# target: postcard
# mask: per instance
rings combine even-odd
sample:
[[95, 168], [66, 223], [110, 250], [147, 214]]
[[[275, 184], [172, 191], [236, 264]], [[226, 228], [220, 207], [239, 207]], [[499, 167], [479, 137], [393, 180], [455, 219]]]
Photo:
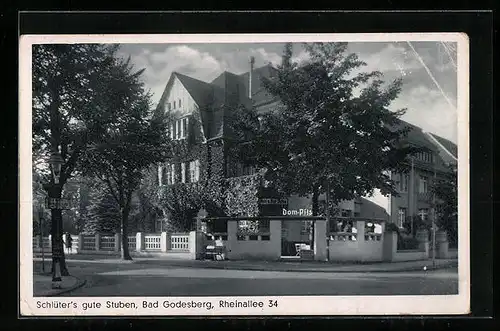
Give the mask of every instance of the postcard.
[[142, 35], [20, 35], [19, 63], [20, 93], [19, 131], [20, 235], [20, 314], [26, 316], [238, 316], [432, 315], [468, 313], [470, 308], [469, 241], [469, 48], [467, 35], [456, 33], [390, 33], [382, 34], [188, 34]]

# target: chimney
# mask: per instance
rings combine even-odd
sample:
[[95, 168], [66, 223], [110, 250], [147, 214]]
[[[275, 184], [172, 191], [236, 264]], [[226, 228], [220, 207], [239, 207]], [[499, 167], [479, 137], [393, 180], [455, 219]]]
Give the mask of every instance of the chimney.
[[250, 71], [249, 71], [248, 94], [249, 99], [252, 99], [252, 74], [254, 66], [255, 60], [255, 59], [252, 55], [250, 58]]

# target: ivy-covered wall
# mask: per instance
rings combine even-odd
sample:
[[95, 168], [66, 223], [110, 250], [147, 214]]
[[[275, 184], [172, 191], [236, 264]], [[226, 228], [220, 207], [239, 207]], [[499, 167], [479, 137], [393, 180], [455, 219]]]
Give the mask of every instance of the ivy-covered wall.
[[259, 215], [259, 206], [258, 202], [260, 189], [262, 180], [262, 176], [259, 172], [258, 174], [246, 176], [230, 178], [226, 179], [227, 184], [225, 192], [225, 211], [228, 216], [245, 216], [254, 217]]

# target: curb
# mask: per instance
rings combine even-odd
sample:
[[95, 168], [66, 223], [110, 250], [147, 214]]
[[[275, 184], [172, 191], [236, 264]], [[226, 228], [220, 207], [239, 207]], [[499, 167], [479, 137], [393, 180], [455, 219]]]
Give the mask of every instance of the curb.
[[85, 279], [81, 279], [75, 276], [71, 276], [75, 278], [76, 278], [77, 281], [76, 284], [68, 288], [64, 289], [61, 290], [56, 293], [47, 295], [45, 296], [50, 297], [59, 296], [59, 295], [67, 293], [79, 288], [80, 288], [86, 284], [86, 280]]
[[[177, 263], [173, 263], [169, 265], [175, 267], [198, 268], [214, 269], [223, 270], [230, 270], [253, 271], [283, 272], [306, 272], [329, 273], [384, 273], [395, 272], [418, 271], [424, 271], [421, 266], [415, 266], [397, 269], [387, 270], [380, 269], [368, 270], [344, 269], [337, 270], [333, 269], [327, 270], [329, 269], [279, 269], [273, 268], [251, 267], [246, 267], [244, 266], [238, 267], [214, 265], [185, 265]], [[457, 262], [454, 262], [443, 265], [434, 267], [432, 265], [427, 267], [427, 271], [432, 271], [436, 270], [452, 268], [457, 266]], [[141, 263], [141, 261], [137, 261], [136, 263]]]

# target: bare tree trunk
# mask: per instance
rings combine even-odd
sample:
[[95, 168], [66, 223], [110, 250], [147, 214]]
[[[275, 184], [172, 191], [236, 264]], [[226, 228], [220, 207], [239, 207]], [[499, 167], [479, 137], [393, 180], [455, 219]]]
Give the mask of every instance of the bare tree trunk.
[[[65, 262], [64, 247], [62, 236], [63, 232], [62, 223], [62, 209], [51, 209], [51, 234], [52, 256], [52, 264], [51, 271], [53, 275], [55, 271], [54, 268], [58, 262], [61, 270], [61, 276], [69, 276], [69, 272], [67, 266]], [[61, 198], [62, 189], [58, 186], [52, 185], [46, 185], [45, 187], [50, 198]]]
[[[312, 201], [312, 215], [314, 216], [318, 216], [319, 212], [319, 191], [317, 187], [316, 186], [313, 190]], [[315, 245], [314, 244], [315, 236], [314, 237], [315, 229], [315, 221], [312, 221], [312, 224], [311, 229], [312, 233], [311, 238], [312, 236], [312, 240], [311, 244]]]
[[132, 258], [130, 255], [128, 243], [128, 223], [129, 209], [130, 208], [126, 207], [122, 209], [121, 218], [121, 229], [122, 251], [122, 259], [127, 260], [132, 260]]

